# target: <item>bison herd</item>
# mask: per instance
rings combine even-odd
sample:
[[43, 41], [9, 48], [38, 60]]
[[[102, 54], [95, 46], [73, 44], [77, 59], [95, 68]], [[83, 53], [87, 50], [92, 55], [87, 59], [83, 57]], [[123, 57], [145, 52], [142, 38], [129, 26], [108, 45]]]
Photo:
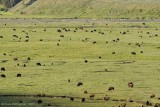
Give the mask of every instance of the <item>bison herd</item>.
[[[67, 28], [63, 28], [61, 29], [57, 29], [57, 33], [60, 34], [59, 36], [61, 39], [58, 39], [58, 42], [56, 47], [61, 47], [61, 45], [60, 43], [62, 38], [64, 38], [67, 36], [61, 33], [66, 32], [71, 32], [71, 29]], [[93, 100], [96, 98], [96, 94], [92, 93], [89, 93], [88, 90], [84, 90], [83, 92], [85, 95], [89, 95], [85, 98], [86, 97], [79, 98], [82, 103], [86, 102], [88, 99]], [[112, 97], [105, 95], [99, 100], [110, 101], [117, 101], [126, 102], [128, 101], [121, 99], [123, 100], [112, 99]], [[121, 42], [122, 39], [118, 37], [119, 38], [115, 38], [112, 40], [108, 40], [104, 42], [105, 44], [106, 45], [110, 43], [117, 43]], [[94, 33], [96, 32], [102, 36], [106, 36], [107, 34], [105, 32], [99, 31], [95, 29], [94, 29], [90, 31], [89, 30], [85, 30], [85, 32], [89, 32], [93, 34]], [[160, 107], [160, 104], [158, 103], [154, 104], [149, 101], [147, 101], [140, 107], [149, 106]], [[141, 49], [143, 49], [141, 48], [144, 44], [144, 42], [141, 42], [137, 43], [128, 43], [127, 46], [131, 46], [131, 45]], [[136, 50], [136, 52], [132, 50], [132, 51], [129, 52], [130, 55], [135, 56], [139, 53], [143, 54], [144, 52], [145, 51], [141, 50], [138, 52]], [[25, 42], [29, 42], [30, 37], [28, 32], [23, 30], [22, 32], [26, 35], [25, 38]], [[128, 85], [129, 90], [130, 89], [134, 89], [135, 85], [133, 82], [128, 82], [128, 84], [126, 84], [126, 86]], [[106, 89], [106, 92], [112, 92], [116, 91], [115, 87], [111, 86]], [[22, 38], [15, 34], [12, 34], [14, 35], [10, 35], [14, 38], [13, 40], [19, 39], [17, 40], [21, 41], [22, 39]], [[78, 33], [78, 30], [84, 30], [84, 28], [82, 27], [74, 27], [76, 28], [73, 31], [75, 35], [77, 31]], [[99, 42], [99, 41], [92, 40], [91, 43], [91, 45], [95, 46], [100, 43]], [[128, 34], [129, 33], [129, 29], [128, 31], [120, 31], [120, 34], [124, 36]], [[79, 87], [83, 87], [84, 83], [80, 81], [75, 86]], [[39, 63], [41, 62], [36, 62], [38, 63], [34, 63], [37, 67], [44, 66], [46, 65]], [[1, 72], [4, 73], [8, 70], [4, 67], [1, 67]], [[113, 55], [118, 54], [119, 53], [115, 50], [109, 53]], [[76, 98], [74, 97], [69, 97], [69, 100], [72, 102], [74, 102]], [[16, 75], [15, 73], [15, 77], [22, 77], [22, 75], [21, 73], [17, 73]], [[46, 97], [46, 95], [44, 94], [38, 94], [37, 97]], [[86, 38], [82, 40], [82, 42], [86, 42], [89, 41], [90, 38]], [[123, 103], [118, 106], [119, 107], [126, 107], [126, 103]], [[1, 74], [1, 78], [7, 78], [7, 75], [5, 74]], [[37, 102], [38, 104], [42, 104], [43, 102], [40, 98]], [[18, 61], [19, 59], [20, 58], [16, 57], [11, 60], [15, 61]], [[103, 59], [103, 56], [98, 55], [96, 58], [101, 59]], [[82, 63], [88, 63], [90, 62], [86, 59], [82, 61], [84, 62]], [[155, 94], [153, 94], [149, 97], [151, 98], [155, 98], [156, 97]], [[135, 100], [129, 99], [128, 102], [136, 102]], [[40, 42], [46, 41], [43, 39], [39, 39]], [[29, 61], [32, 59], [29, 57], [28, 56], [27, 61]], [[29, 67], [25, 64], [21, 65], [24, 67]], [[18, 30], [15, 28], [12, 30], [16, 32]], [[69, 78], [68, 81], [68, 83], [70, 83], [72, 82]], [[46, 32], [49, 30], [45, 29], [42, 31]], [[150, 32], [146, 32], [147, 35], [150, 35]], [[1, 39], [5, 38], [3, 37], [5, 36], [0, 36]], [[157, 34], [153, 35], [157, 37], [159, 35]], [[2, 54], [5, 56], [8, 54], [4, 53]], [[17, 66], [20, 66], [20, 63], [17, 63]], [[138, 31], [138, 33], [144, 33], [139, 31]], [[108, 71], [106, 68], [105, 71]], [[48, 106], [51, 106], [49, 103]], [[35, 32], [37, 31], [33, 31], [31, 32]], [[145, 25], [145, 23], [142, 24]], [[109, 32], [112, 33], [112, 31]], [[72, 40], [72, 38], [69, 39]], [[65, 95], [64, 98], [66, 98]], [[160, 98], [157, 99], [160, 100]], [[22, 101], [19, 102], [22, 103]], [[142, 39], [142, 36], [141, 37]], [[53, 66], [53, 63], [52, 64]]]

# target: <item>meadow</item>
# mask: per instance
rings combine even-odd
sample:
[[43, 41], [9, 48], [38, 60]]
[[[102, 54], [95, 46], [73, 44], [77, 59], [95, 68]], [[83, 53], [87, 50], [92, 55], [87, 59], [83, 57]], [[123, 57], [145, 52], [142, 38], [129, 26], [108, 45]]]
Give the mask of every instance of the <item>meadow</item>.
[[[0, 18], [0, 69], [1, 67], [0, 76], [0, 107], [17, 106], [16, 104], [26, 107], [44, 107], [48, 106], [55, 107], [126, 107], [136, 107], [140, 107], [148, 105], [147, 100], [151, 103], [153, 107], [160, 107], [154, 105], [160, 101], [160, 76], [160, 30], [160, 23], [159, 21], [115, 20], [109, 20], [73, 19], [43, 19], [39, 18], [29, 19], [10, 19]], [[135, 85], [132, 87], [127, 86], [131, 81]], [[86, 98], [84, 102], [81, 102], [82, 98]], [[112, 86], [115, 90], [109, 90]], [[83, 83], [79, 86], [77, 86], [78, 83]], [[18, 78], [16, 74], [21, 74]], [[103, 98], [108, 98], [107, 100]]]

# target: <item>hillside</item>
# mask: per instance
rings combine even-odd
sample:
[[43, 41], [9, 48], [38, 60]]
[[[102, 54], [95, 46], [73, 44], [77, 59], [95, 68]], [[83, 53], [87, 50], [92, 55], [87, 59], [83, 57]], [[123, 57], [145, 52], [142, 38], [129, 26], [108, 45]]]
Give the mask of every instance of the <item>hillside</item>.
[[10, 12], [21, 14], [47, 15], [51, 15], [54, 17], [63, 17], [68, 18], [72, 17], [91, 18], [131, 18], [136, 19], [155, 18], [160, 18], [160, 1], [158, 0], [64, 0], [23, 0], [15, 6], [10, 9]]
[[23, 0], [0, 0], [0, 4], [4, 6], [6, 9], [9, 8], [13, 7], [14, 6], [21, 1]]

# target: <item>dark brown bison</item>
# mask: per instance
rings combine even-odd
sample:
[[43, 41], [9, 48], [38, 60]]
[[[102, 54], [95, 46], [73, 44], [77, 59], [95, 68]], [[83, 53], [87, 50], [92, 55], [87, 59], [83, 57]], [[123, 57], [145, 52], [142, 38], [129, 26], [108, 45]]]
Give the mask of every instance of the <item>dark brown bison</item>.
[[132, 55], [136, 55], [136, 52], [131, 52]]
[[72, 80], [68, 79], [68, 83], [69, 82]]
[[109, 87], [108, 91], [114, 90], [114, 87]]
[[92, 94], [89, 96], [91, 100], [92, 99], [95, 97], [95, 96], [96, 95]]
[[84, 84], [82, 82], [78, 82], [77, 85], [78, 86], [82, 86]]
[[29, 58], [28, 56], [27, 60], [31, 60], [30, 56]]
[[41, 104], [43, 102], [40, 98], [37, 102], [39, 104]]
[[153, 94], [149, 97], [151, 98], [155, 98], [155, 94]]
[[85, 102], [86, 98], [82, 98], [81, 101], [81, 102]]
[[57, 31], [57, 32], [61, 33], [62, 32], [59, 28]]
[[5, 67], [1, 67], [1, 71], [5, 71]]
[[84, 94], [88, 94], [88, 91], [86, 90], [85, 89]]
[[85, 63], [89, 62], [87, 61], [89, 60], [85, 60]]
[[21, 77], [21, 74], [17, 74], [17, 77]]
[[154, 107], [160, 107], [160, 103], [156, 103]]
[[74, 101], [74, 98], [72, 97], [71, 96], [70, 101]]
[[93, 40], [93, 44], [96, 44], [98, 42], [94, 41]]
[[133, 88], [134, 86], [133, 82], [129, 82], [128, 85], [128, 87]]
[[5, 74], [1, 74], [2, 79], [3, 78], [6, 78]]
[[38, 66], [41, 66], [41, 63], [37, 63]]
[[152, 103], [148, 101], [146, 103], [147, 106], [152, 106]]

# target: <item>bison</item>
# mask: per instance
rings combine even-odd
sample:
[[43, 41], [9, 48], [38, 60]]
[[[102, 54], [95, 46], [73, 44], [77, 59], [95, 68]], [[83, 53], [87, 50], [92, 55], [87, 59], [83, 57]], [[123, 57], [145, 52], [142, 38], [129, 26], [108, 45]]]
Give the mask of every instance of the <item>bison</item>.
[[77, 85], [78, 86], [82, 86], [84, 84], [82, 82], [78, 82]]
[[134, 86], [133, 82], [129, 82], [128, 85], [128, 87], [133, 88]]
[[40, 98], [37, 102], [39, 104], [41, 104], [43, 102]]
[[86, 98], [82, 98], [81, 101], [81, 102], [85, 102]]
[[85, 89], [84, 94], [88, 94], [88, 91], [86, 90]]
[[155, 98], [155, 94], [153, 94], [149, 97], [151, 98]]
[[6, 78], [5, 74], [1, 74], [2, 79], [3, 78]]
[[72, 97], [71, 96], [70, 101], [74, 101], [74, 98]]
[[1, 71], [5, 71], [5, 67], [1, 67]]
[[96, 95], [92, 94], [89, 96], [91, 100], [92, 99], [95, 97], [95, 96]]
[[21, 77], [21, 74], [17, 74], [17, 77]]
[[109, 87], [108, 91], [114, 90], [114, 87]]
[[41, 63], [37, 63], [38, 66], [41, 66]]

